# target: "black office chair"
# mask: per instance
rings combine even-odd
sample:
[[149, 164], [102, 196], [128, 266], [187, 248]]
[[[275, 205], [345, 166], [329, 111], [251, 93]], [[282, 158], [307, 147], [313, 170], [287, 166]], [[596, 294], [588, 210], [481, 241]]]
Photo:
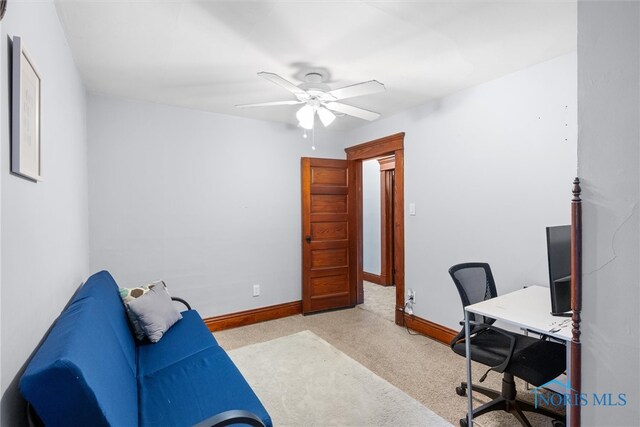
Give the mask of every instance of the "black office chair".
[[[490, 370], [503, 373], [502, 388], [500, 392], [474, 384], [471, 385], [472, 390], [487, 396], [493, 400], [473, 410], [473, 419], [491, 411], [503, 410], [514, 415], [523, 426], [531, 426], [522, 411], [536, 412], [554, 418], [554, 425], [564, 425], [564, 416], [540, 407], [536, 408], [530, 403], [517, 399], [514, 377], [518, 377], [535, 386], [539, 386], [555, 378], [564, 372], [566, 363], [566, 350], [563, 344], [538, 339], [506, 331], [492, 325], [496, 320], [469, 313], [470, 329], [470, 355], [472, 360], [490, 367], [479, 381], [483, 382]], [[498, 296], [489, 263], [466, 263], [453, 266], [448, 270], [460, 295], [463, 307]], [[450, 345], [454, 352], [466, 358], [464, 326], [462, 330], [453, 340]], [[467, 382], [462, 382], [460, 387], [456, 387], [456, 393], [461, 396], [466, 396]], [[467, 427], [467, 418], [459, 420], [461, 427]]]

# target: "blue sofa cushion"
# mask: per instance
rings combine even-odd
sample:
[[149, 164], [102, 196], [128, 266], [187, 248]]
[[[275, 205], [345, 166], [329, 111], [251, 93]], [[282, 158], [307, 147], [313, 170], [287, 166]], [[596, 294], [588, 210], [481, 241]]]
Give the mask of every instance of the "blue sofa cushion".
[[101, 306], [102, 302], [90, 297], [85, 297], [72, 303], [57, 320], [46, 339], [38, 350], [21, 378], [19, 386], [22, 394], [33, 406], [37, 413], [47, 426], [136, 426], [138, 419], [138, 399], [135, 372], [131, 368], [120, 344], [119, 339]]
[[101, 307], [106, 313], [108, 320], [111, 324], [115, 333], [126, 356], [130, 367], [135, 373], [136, 369], [136, 354], [135, 343], [122, 300], [121, 300], [118, 286], [108, 271], [102, 271], [92, 275], [79, 290], [72, 300], [72, 304], [83, 299], [91, 297], [99, 301]]
[[165, 334], [160, 341], [156, 343], [145, 342], [138, 344], [138, 375], [142, 376], [165, 368], [207, 348], [213, 347], [218, 345], [215, 339], [202, 320], [197, 311], [192, 310], [182, 312], [182, 319], [171, 327]]
[[139, 394], [140, 426], [190, 426], [221, 412], [234, 409], [248, 410], [260, 417], [267, 426], [273, 425], [269, 415], [242, 375], [221, 347], [215, 346], [201, 351], [179, 362], [143, 376], [139, 377]]

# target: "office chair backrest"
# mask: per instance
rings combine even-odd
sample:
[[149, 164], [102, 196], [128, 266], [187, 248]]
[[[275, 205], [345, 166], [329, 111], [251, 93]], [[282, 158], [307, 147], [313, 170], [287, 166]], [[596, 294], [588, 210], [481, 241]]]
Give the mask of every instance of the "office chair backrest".
[[[465, 263], [455, 265], [448, 270], [453, 280], [460, 295], [462, 301], [463, 307], [492, 298], [496, 297], [497, 293], [493, 276], [489, 264], [485, 263]], [[471, 313], [469, 313], [470, 320], [482, 323], [492, 324], [495, 320]]]

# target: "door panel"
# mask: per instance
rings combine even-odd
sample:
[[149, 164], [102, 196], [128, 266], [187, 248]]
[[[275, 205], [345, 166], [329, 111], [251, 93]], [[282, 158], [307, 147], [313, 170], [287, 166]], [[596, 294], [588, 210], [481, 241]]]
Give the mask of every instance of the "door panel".
[[352, 255], [355, 242], [349, 235], [354, 218], [350, 211], [350, 198], [354, 196], [350, 192], [352, 180], [347, 160], [303, 158], [301, 162], [302, 182], [302, 274], [303, 314], [355, 305], [355, 260]]
[[[331, 166], [326, 167], [318, 165], [315, 167], [312, 166], [311, 173], [311, 185], [326, 185], [343, 187], [347, 187], [347, 169], [336, 168]], [[323, 159], [311, 159], [314, 160], [325, 160]]]
[[[333, 214], [331, 213], [340, 214], [348, 214], [348, 201], [346, 195], [311, 195], [311, 213], [318, 214]], [[325, 190], [329, 190], [326, 187]]]
[[343, 248], [339, 249], [316, 249], [311, 251], [311, 269], [344, 267], [348, 267], [348, 248]]
[[341, 274], [339, 275], [335, 275], [323, 277], [315, 277], [311, 279], [313, 296], [332, 294], [340, 293], [342, 289], [344, 282], [346, 274]]
[[311, 224], [311, 232], [312, 240], [322, 241], [323, 240], [343, 240], [348, 238], [348, 222], [339, 222], [320, 222]]

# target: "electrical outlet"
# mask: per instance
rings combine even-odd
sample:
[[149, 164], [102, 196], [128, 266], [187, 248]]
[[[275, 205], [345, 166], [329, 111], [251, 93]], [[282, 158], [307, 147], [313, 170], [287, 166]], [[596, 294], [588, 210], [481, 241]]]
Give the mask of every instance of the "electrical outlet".
[[407, 300], [405, 305], [404, 308], [405, 313], [409, 315], [413, 315], [413, 307], [415, 303], [415, 291], [412, 289], [410, 287], [407, 291]]
[[258, 284], [254, 284], [253, 287], [253, 297], [256, 297], [260, 295], [260, 285]]

